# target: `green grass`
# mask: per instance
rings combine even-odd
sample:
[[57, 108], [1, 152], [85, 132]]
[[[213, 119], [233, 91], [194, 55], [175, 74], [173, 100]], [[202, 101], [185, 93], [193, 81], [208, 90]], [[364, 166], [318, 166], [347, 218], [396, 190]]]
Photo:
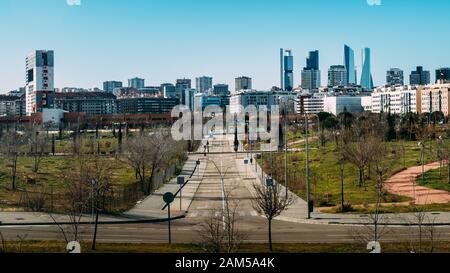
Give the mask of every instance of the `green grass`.
[[[17, 208], [23, 205], [25, 194], [25, 190], [31, 193], [45, 192], [47, 194], [53, 193], [55, 207], [62, 207], [65, 202], [64, 196], [65, 188], [61, 178], [62, 174], [70, 168], [73, 158], [69, 156], [46, 156], [42, 158], [38, 174], [34, 174], [32, 170], [34, 159], [33, 157], [19, 157], [17, 171], [17, 186], [19, 190], [15, 191], [11, 191], [11, 178], [9, 164], [6, 158], [0, 158], [0, 204], [5, 208], [10, 207]], [[111, 183], [114, 188], [118, 189], [136, 182], [133, 169], [125, 163], [118, 160], [113, 157], [102, 157], [101, 160], [107, 161], [112, 170], [111, 179]], [[36, 180], [36, 184], [29, 184], [26, 180], [30, 177]]]
[[448, 180], [447, 174], [448, 170], [446, 166], [443, 168], [437, 169], [429, 171], [425, 173], [424, 182], [420, 176], [417, 180], [417, 182], [419, 185], [434, 189], [441, 190], [450, 191], [450, 184]]
[[[82, 244], [82, 253], [205, 253], [201, 246], [193, 244], [176, 244], [172, 245], [162, 244], [127, 244], [97, 243], [97, 251], [92, 251], [90, 243], [86, 242]], [[323, 243], [304, 243], [302, 244], [274, 244], [274, 253], [367, 253], [365, 244], [355, 243], [331, 243], [327, 244]], [[12, 241], [5, 242], [6, 248], [4, 252], [15, 253], [65, 253], [65, 243], [54, 241], [25, 241], [21, 243], [16, 241]], [[409, 253], [412, 245], [408, 242], [393, 243], [389, 242], [381, 242], [383, 253]], [[269, 253], [267, 244], [245, 244], [237, 251], [240, 253]], [[450, 253], [450, 242], [435, 242], [433, 253]], [[424, 242], [423, 248], [425, 252], [430, 250], [429, 242]], [[0, 246], [0, 253], [4, 250]]]
[[[334, 141], [327, 142], [325, 147], [320, 147], [319, 141], [312, 141], [310, 147], [310, 165], [311, 191], [317, 207], [335, 206], [340, 204], [341, 197], [340, 167], [338, 163], [338, 151]], [[373, 181], [370, 177], [366, 178], [367, 188], [363, 188], [359, 187], [358, 179], [359, 173], [357, 167], [347, 162], [344, 167], [344, 183], [345, 201], [353, 205], [366, 205], [376, 203], [376, 193]], [[416, 142], [394, 142], [388, 143], [393, 149], [394, 153], [389, 155], [390, 158], [398, 158], [388, 172], [389, 176], [410, 167], [420, 165], [420, 149]], [[305, 159], [305, 152], [289, 153], [288, 160], [289, 180], [290, 189], [303, 198], [306, 198]], [[272, 161], [269, 154], [265, 154], [265, 169], [266, 173], [272, 172], [277, 181], [284, 184], [284, 154], [275, 154], [274, 152]], [[434, 150], [435, 143], [426, 142], [425, 161], [430, 162], [436, 161], [436, 156]], [[394, 203], [410, 201], [407, 197], [386, 194], [383, 199], [383, 203]], [[297, 148], [304, 148], [304, 144], [299, 144]], [[404, 148], [404, 157], [403, 152], [402, 145]]]

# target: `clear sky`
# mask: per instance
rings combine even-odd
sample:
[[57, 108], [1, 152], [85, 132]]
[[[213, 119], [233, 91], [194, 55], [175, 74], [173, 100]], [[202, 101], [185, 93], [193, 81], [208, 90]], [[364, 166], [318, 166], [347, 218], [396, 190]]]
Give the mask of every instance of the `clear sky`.
[[344, 42], [354, 48], [360, 77], [362, 47], [372, 48], [372, 71], [376, 85], [384, 83], [386, 70], [392, 67], [398, 67], [405, 70], [407, 76], [416, 65], [422, 65], [433, 73], [436, 68], [450, 65], [450, 0], [175, 0], [0, 0], [0, 94], [25, 84], [25, 56], [36, 49], [55, 49], [55, 87], [101, 87], [104, 80], [125, 80], [135, 76], [146, 78], [146, 85], [158, 85], [164, 82], [172, 82], [181, 77], [193, 78], [203, 75], [213, 76], [215, 83], [228, 83], [233, 87], [235, 77], [243, 75], [252, 76], [255, 89], [266, 89], [279, 84], [279, 47], [292, 49], [295, 59], [295, 85], [300, 84], [300, 72], [305, 63], [305, 56], [309, 50], [320, 49], [320, 64], [322, 72], [322, 84], [326, 83], [328, 66], [342, 63]]

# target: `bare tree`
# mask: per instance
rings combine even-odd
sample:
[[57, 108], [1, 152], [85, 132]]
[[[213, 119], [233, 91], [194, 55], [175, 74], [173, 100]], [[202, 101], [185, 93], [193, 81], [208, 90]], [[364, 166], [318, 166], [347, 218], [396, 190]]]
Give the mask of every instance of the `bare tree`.
[[46, 151], [49, 140], [48, 136], [43, 130], [40, 126], [33, 124], [33, 126], [32, 124], [27, 132], [27, 137], [30, 145], [31, 151], [31, 155], [32, 155], [34, 159], [33, 170], [34, 173], [38, 173], [41, 161]]
[[17, 188], [17, 165], [20, 154], [21, 147], [24, 143], [24, 136], [14, 131], [4, 133], [1, 140], [2, 143], [0, 147], [2, 153], [7, 159], [9, 163], [8, 166], [10, 168], [11, 178], [11, 190], [15, 191]]
[[272, 224], [273, 220], [277, 217], [290, 206], [294, 203], [295, 200], [293, 195], [291, 194], [286, 195], [282, 190], [282, 187], [278, 184], [272, 186], [268, 186], [256, 184], [254, 184], [253, 187], [256, 193], [255, 197], [252, 201], [254, 209], [259, 213], [265, 216], [268, 222], [268, 233], [269, 245], [270, 251], [273, 251], [272, 238]]
[[166, 130], [161, 129], [155, 131], [150, 135], [141, 134], [133, 138], [129, 138], [126, 143], [126, 157], [128, 164], [134, 168], [136, 175], [140, 182], [142, 191], [147, 194], [151, 194], [153, 183], [153, 178], [156, 172], [167, 164], [177, 150], [177, 144], [169, 135]]
[[209, 252], [214, 253], [233, 253], [238, 250], [247, 236], [246, 234], [240, 231], [237, 226], [239, 221], [238, 213], [239, 206], [239, 202], [232, 201], [231, 198], [232, 191], [225, 192], [224, 199], [225, 204], [224, 209], [221, 213], [217, 211], [211, 211], [210, 215], [206, 219], [202, 226], [202, 228], [199, 233], [202, 246]]

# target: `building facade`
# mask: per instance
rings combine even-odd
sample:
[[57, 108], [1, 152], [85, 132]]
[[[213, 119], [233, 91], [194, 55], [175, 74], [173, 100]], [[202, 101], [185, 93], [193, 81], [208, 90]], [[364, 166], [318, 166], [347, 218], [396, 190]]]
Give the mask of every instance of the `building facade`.
[[217, 96], [229, 96], [230, 94], [229, 85], [225, 84], [215, 84], [213, 88], [213, 94]]
[[258, 108], [261, 106], [266, 106], [269, 111], [271, 110], [272, 106], [277, 105], [281, 105], [282, 101], [287, 99], [291, 101], [291, 107], [290, 111], [295, 112], [294, 105], [298, 95], [294, 92], [282, 91], [265, 91], [247, 90], [243, 90], [232, 94], [230, 98], [230, 109], [231, 113], [239, 113], [241, 105], [244, 109], [245, 108], [252, 105]]
[[188, 79], [184, 78], [182, 79], [178, 79], [177, 78], [175, 87], [177, 96], [179, 98], [183, 97], [182, 96], [184, 91], [192, 89], [192, 83], [191, 79]]
[[179, 98], [123, 98], [117, 100], [118, 113], [123, 114], [162, 114], [171, 113], [173, 108], [179, 104]]
[[397, 114], [418, 113], [418, 106], [417, 99], [419, 95], [418, 89], [414, 86], [391, 86], [389, 87], [376, 88], [372, 94], [372, 107], [371, 111], [374, 113], [388, 113]]
[[165, 83], [160, 85], [160, 90], [165, 98], [176, 98], [176, 90], [175, 85], [174, 85], [170, 83]]
[[400, 86], [404, 85], [404, 71], [398, 68], [392, 68], [386, 72], [386, 85], [389, 86], [395, 86], [400, 85]]
[[433, 85], [422, 86], [418, 88], [420, 92], [420, 98], [418, 99], [419, 113], [425, 113], [442, 112], [445, 116], [449, 116], [450, 90], [450, 84], [435, 84]]
[[121, 88], [123, 87], [123, 83], [120, 81], [105, 81], [103, 84], [103, 91], [112, 93], [116, 88]]
[[410, 75], [410, 85], [426, 85], [430, 84], [430, 71], [423, 70], [423, 68], [422, 66], [418, 66], [415, 71], [412, 71]]
[[436, 70], [436, 83], [437, 83], [441, 82], [446, 83], [450, 82], [450, 68], [446, 67], [448, 68], [441, 68]]
[[329, 68], [328, 73], [328, 86], [332, 87], [337, 86], [347, 86], [348, 84], [347, 80], [348, 80], [347, 70], [344, 65], [334, 65]]
[[50, 50], [38, 50], [30, 54], [26, 59], [26, 110], [27, 116], [37, 112], [42, 112], [42, 109], [47, 108], [54, 108], [54, 52]]
[[144, 88], [145, 86], [145, 79], [140, 78], [136, 77], [135, 78], [129, 79], [128, 82], [128, 87], [136, 89]]
[[76, 93], [55, 93], [55, 108], [70, 112], [84, 113], [92, 115], [107, 115], [116, 114], [117, 112], [116, 96], [111, 93], [107, 92], [80, 92]]
[[212, 81], [213, 83], [213, 77], [203, 76], [201, 77], [196, 78], [196, 90], [197, 88], [198, 92], [203, 93], [209, 92], [212, 88], [213, 86]]
[[243, 76], [235, 79], [235, 91], [245, 90], [249, 90], [252, 89], [252, 79], [249, 77]]
[[319, 51], [317, 50], [315, 51], [310, 51], [308, 56], [306, 60], [306, 67], [302, 70], [302, 74], [301, 85], [302, 89], [306, 89], [311, 91], [316, 90], [320, 87], [321, 83], [321, 78], [319, 66]]
[[357, 76], [355, 64], [355, 59], [354, 50], [348, 46], [344, 44], [344, 65], [347, 71], [347, 83], [350, 85], [356, 85], [357, 83]]
[[371, 52], [370, 48], [365, 48], [363, 49], [362, 60], [362, 65], [363, 63], [362, 70], [361, 79], [360, 83], [361, 87], [367, 90], [372, 90], [374, 86], [373, 81], [373, 79], [371, 69]]
[[294, 61], [292, 53], [292, 51], [288, 49], [287, 50], [283, 49], [280, 49], [280, 74], [281, 72], [280, 86], [281, 90], [292, 91], [294, 87]]

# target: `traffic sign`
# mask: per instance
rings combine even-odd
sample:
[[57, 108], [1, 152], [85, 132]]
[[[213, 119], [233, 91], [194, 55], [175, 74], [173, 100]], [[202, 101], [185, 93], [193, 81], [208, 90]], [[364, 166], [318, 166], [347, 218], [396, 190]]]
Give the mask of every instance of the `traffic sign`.
[[177, 179], [177, 184], [180, 185], [184, 185], [185, 183], [185, 178], [182, 176], [178, 176]]
[[173, 193], [169, 192], [168, 192], [163, 195], [163, 199], [166, 204], [169, 204], [173, 202], [175, 197], [174, 197]]
[[247, 165], [248, 165], [249, 161], [248, 160], [244, 160], [244, 164]]
[[269, 187], [273, 187], [274, 186], [274, 182], [272, 178], [267, 178], [266, 181], [266, 186]]

